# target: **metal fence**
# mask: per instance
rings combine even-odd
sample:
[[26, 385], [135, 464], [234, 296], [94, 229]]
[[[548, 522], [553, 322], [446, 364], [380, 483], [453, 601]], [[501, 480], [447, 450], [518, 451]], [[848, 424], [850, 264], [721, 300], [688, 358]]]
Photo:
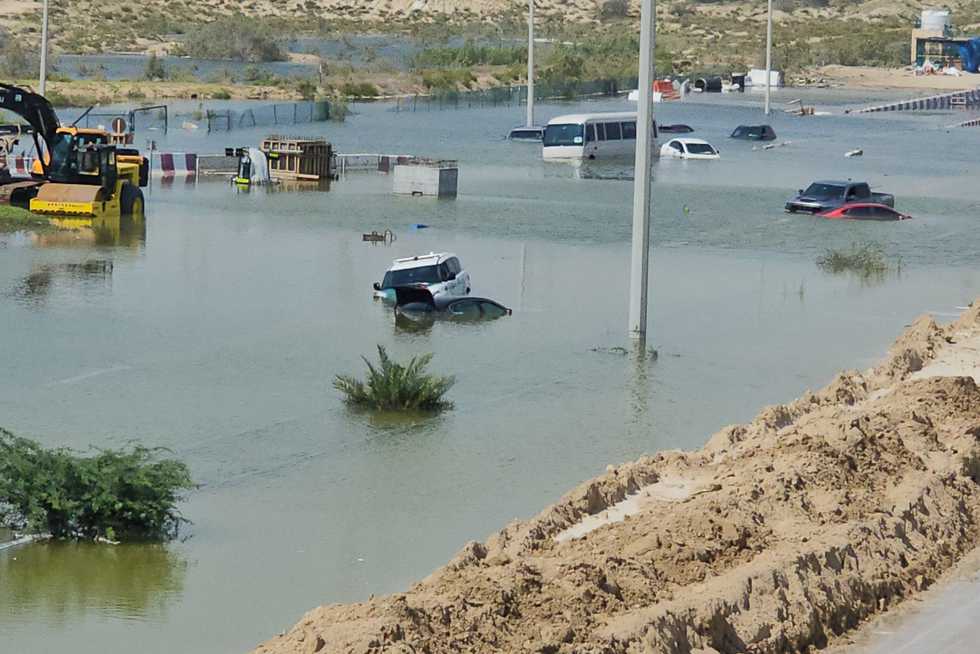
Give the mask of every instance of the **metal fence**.
[[330, 106], [328, 101], [307, 101], [305, 102], [272, 104], [241, 110], [207, 110], [206, 115], [208, 131], [228, 131], [260, 126], [289, 125], [329, 120]]
[[85, 127], [101, 126], [106, 129], [112, 129], [115, 121], [120, 118], [124, 121], [123, 132], [135, 132], [137, 128], [142, 130], [151, 129], [161, 130], [166, 133], [169, 127], [169, 111], [166, 105], [143, 106], [121, 112], [86, 112], [82, 118]]
[[[475, 91], [435, 91], [431, 94], [409, 96], [397, 98], [392, 111], [403, 112], [465, 109], [504, 106], [519, 106], [527, 103], [527, 86], [511, 86]], [[638, 81], [636, 77], [579, 82], [535, 83], [535, 100], [543, 102], [554, 101], [568, 101], [591, 97], [612, 97], [637, 88]]]

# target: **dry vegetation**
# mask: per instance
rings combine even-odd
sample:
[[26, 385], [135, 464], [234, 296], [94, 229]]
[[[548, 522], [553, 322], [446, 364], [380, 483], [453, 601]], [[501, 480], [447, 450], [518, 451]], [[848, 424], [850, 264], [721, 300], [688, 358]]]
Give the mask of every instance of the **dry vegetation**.
[[[117, 0], [76, 0], [51, 6], [51, 30], [55, 52], [90, 53], [126, 51], [186, 54], [196, 57], [273, 60], [285, 57], [284, 40], [297, 34], [333, 37], [366, 32], [396, 32], [427, 41], [437, 51], [451, 36], [518, 37], [525, 32], [525, 0], [466, 0], [458, 3], [429, 0], [385, 0], [369, 3], [346, 0], [214, 0], [147, 0], [139, 6]], [[898, 67], [907, 64], [909, 36], [921, 4], [913, 0], [776, 0], [775, 66], [792, 75], [831, 65]], [[658, 4], [658, 71], [682, 73], [727, 72], [763, 64], [765, 3], [669, 0]], [[635, 45], [639, 0], [537, 0], [539, 35], [579, 46], [560, 49], [551, 63], [541, 58], [542, 75], [575, 73], [569, 81], [631, 77], [636, 72]], [[325, 60], [328, 70], [319, 90], [322, 94], [342, 93], [353, 84], [373, 86], [380, 95], [481, 88], [512, 83], [523, 79], [522, 53], [511, 47], [496, 49], [508, 62], [466, 61], [465, 53], [436, 52], [446, 65], [416, 65], [406, 75], [381, 59], [354, 67], [346, 60]], [[309, 94], [297, 80], [185, 79], [170, 75], [165, 81], [184, 86], [165, 89], [143, 83], [139, 88], [82, 90], [74, 86], [62, 90], [66, 96], [121, 99], [128, 93], [149, 98], [198, 97], [303, 97]], [[0, 77], [28, 77], [25, 71], [37, 69], [31, 58], [40, 26], [39, 4], [28, 0], [0, 1], [0, 32], [6, 45], [0, 52]], [[980, 0], [951, 2], [955, 23], [967, 33], [980, 30]], [[215, 39], [213, 33], [238, 34], [237, 38]]]
[[[118, 0], [75, 0], [69, 3], [56, 3], [50, 8], [55, 48], [68, 52], [100, 52], [168, 47], [200, 25], [240, 12], [284, 33], [325, 32], [372, 29], [413, 31], [429, 25], [483, 26], [516, 34], [523, 26], [526, 3], [521, 0], [466, 0], [462, 2], [437, 2], [433, 0], [390, 0], [369, 3], [352, 0], [248, 0], [241, 2], [234, 0], [150, 0], [136, 5]], [[758, 28], [764, 21], [766, 4], [751, 2], [696, 2], [692, 0], [671, 0], [658, 4], [659, 34], [673, 45], [677, 58], [708, 64], [717, 59], [755, 58], [762, 35]], [[828, 58], [820, 53], [819, 43], [830, 40], [830, 50], [841, 45], [840, 38], [854, 32], [865, 33], [871, 24], [906, 36], [922, 4], [914, 0], [777, 0], [777, 37], [785, 48], [792, 42], [809, 44], [817, 60]], [[558, 34], [581, 25], [610, 24], [628, 20], [635, 29], [639, 0], [538, 0], [538, 17], [544, 31]], [[40, 23], [39, 4], [28, 0], [8, 0], [0, 5], [0, 25], [25, 38], [37, 38]], [[980, 1], [952, 1], [955, 23], [968, 28], [980, 24]]]

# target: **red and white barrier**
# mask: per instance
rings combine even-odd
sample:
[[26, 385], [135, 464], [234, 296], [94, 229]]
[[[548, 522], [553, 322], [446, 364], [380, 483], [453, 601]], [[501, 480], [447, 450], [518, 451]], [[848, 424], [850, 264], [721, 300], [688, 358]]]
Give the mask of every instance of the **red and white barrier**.
[[196, 176], [198, 171], [198, 155], [194, 153], [161, 153], [154, 153], [154, 160], [152, 168], [153, 175], [170, 176]]
[[0, 154], [0, 166], [5, 166], [9, 171], [11, 175], [20, 176], [30, 176], [32, 165], [36, 159], [31, 156], [24, 156], [4, 155]]

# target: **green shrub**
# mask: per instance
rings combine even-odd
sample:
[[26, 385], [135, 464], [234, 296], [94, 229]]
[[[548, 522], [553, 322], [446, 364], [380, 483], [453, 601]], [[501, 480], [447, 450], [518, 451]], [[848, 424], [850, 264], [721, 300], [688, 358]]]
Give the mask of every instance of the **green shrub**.
[[144, 72], [144, 78], [151, 81], [156, 80], [165, 80], [167, 77], [167, 72], [161, 60], [157, 57], [156, 53], [151, 53], [145, 65]]
[[462, 47], [437, 47], [424, 49], [415, 55], [411, 61], [414, 68], [449, 66], [506, 65], [527, 63], [527, 46], [500, 46], [478, 45], [471, 40], [467, 40]]
[[175, 506], [185, 492], [194, 487], [187, 466], [180, 461], [158, 458], [161, 450], [136, 446], [126, 450], [100, 450], [90, 456], [82, 456], [68, 449], [46, 449], [36, 442], [16, 436], [0, 428], [0, 522], [36, 533], [48, 533], [59, 538], [98, 538], [137, 540], [163, 540], [174, 537], [185, 520]]
[[623, 19], [628, 17], [629, 9], [629, 5], [627, 0], [605, 0], [599, 8], [598, 13], [599, 20], [608, 20]]
[[169, 81], [185, 83], [194, 83], [201, 82], [195, 70], [179, 67], [170, 70], [167, 75]]
[[460, 86], [468, 88], [478, 80], [470, 69], [447, 69], [445, 70], [430, 70], [422, 71], [421, 77], [423, 86], [431, 90], [443, 91], [450, 90], [457, 90]]
[[316, 83], [308, 79], [302, 79], [296, 84], [297, 91], [303, 100], [313, 100], [316, 95], [317, 87]]
[[6, 30], [0, 29], [0, 77], [11, 79], [35, 77], [39, 71], [39, 58], [34, 52], [24, 47], [24, 40], [13, 37]]
[[134, 86], [127, 91], [126, 95], [127, 99], [132, 100], [142, 100], [146, 98], [146, 94], [142, 90], [141, 88]]
[[240, 61], [257, 62], [281, 61], [286, 59], [286, 54], [283, 48], [281, 35], [276, 32], [263, 20], [239, 14], [221, 17], [209, 23], [195, 27], [189, 30], [180, 49], [181, 53], [192, 57], [210, 59], [232, 59]]
[[837, 274], [848, 272], [854, 273], [863, 278], [868, 278], [885, 275], [889, 267], [882, 246], [876, 243], [852, 244], [849, 249], [830, 249], [817, 259], [817, 265], [826, 271]]
[[77, 94], [69, 96], [53, 89], [48, 89], [45, 97], [56, 108], [87, 107], [100, 104], [101, 98], [93, 95]]
[[217, 100], [228, 100], [232, 97], [230, 92], [227, 89], [221, 88], [215, 91], [211, 94], [211, 98]]
[[344, 122], [349, 112], [349, 107], [347, 101], [339, 97], [330, 101], [329, 114], [329, 120], [340, 122]]
[[339, 375], [335, 378], [334, 387], [345, 395], [347, 403], [354, 406], [379, 410], [421, 410], [438, 411], [451, 408], [452, 404], [442, 398], [456, 382], [454, 378], [425, 374], [425, 369], [431, 361], [433, 354], [427, 354], [414, 357], [405, 365], [392, 361], [383, 346], [378, 345], [379, 364], [376, 368], [366, 357], [362, 357], [368, 368], [367, 380], [363, 382], [352, 377]]
[[341, 86], [340, 91], [342, 95], [349, 97], [367, 97], [371, 98], [376, 97], [380, 94], [379, 90], [374, 84], [367, 82], [357, 82], [347, 81]]

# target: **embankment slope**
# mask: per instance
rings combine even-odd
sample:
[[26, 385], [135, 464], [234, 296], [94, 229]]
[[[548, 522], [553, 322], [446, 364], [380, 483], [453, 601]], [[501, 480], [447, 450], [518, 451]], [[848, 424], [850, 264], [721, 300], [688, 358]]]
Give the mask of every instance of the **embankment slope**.
[[873, 370], [842, 373], [824, 389], [787, 404], [766, 408], [751, 423], [722, 429], [699, 452], [664, 452], [610, 469], [605, 474], [582, 484], [531, 520], [513, 523], [483, 543], [471, 542], [452, 561], [406, 592], [349, 605], [327, 605], [311, 611], [290, 631], [256, 648], [255, 654], [326, 652], [572, 652], [581, 653], [794, 652], [828, 644], [870, 616], [884, 611], [928, 586], [980, 542], [980, 360], [980, 300], [955, 323], [944, 327], [921, 317], [898, 339], [884, 362]]

